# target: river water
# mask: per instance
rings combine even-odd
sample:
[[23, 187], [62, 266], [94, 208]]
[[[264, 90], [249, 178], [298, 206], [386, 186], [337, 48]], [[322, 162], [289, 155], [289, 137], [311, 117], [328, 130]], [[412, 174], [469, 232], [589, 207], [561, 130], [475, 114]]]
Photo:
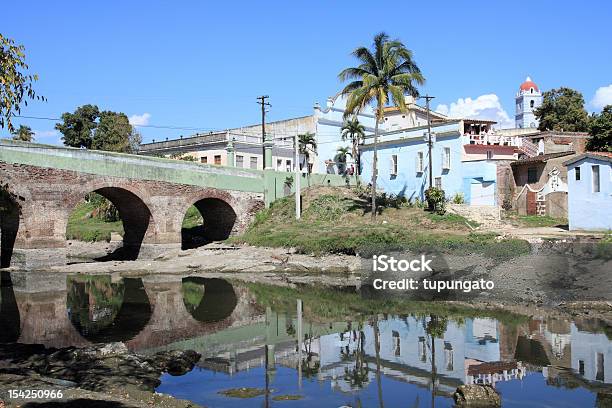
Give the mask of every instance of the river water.
[[[115, 275], [72, 275], [3, 273], [0, 312], [0, 342], [41, 343], [49, 347], [86, 346], [93, 343], [124, 342], [131, 351], [146, 354], [166, 350], [195, 350], [203, 355], [193, 371], [181, 376], [164, 375], [157, 391], [210, 407], [259, 407], [263, 406], [320, 407], [453, 407], [452, 394], [460, 384], [492, 384], [501, 394], [503, 407], [596, 407], [612, 405], [612, 329], [596, 319], [571, 320], [554, 313], [537, 312], [533, 315], [522, 315], [502, 310], [478, 311], [445, 304], [365, 298], [353, 289], [336, 290], [305, 286], [297, 289], [199, 277], [152, 275], [126, 279]], [[254, 389], [255, 398], [228, 397], [222, 392], [242, 387]]]

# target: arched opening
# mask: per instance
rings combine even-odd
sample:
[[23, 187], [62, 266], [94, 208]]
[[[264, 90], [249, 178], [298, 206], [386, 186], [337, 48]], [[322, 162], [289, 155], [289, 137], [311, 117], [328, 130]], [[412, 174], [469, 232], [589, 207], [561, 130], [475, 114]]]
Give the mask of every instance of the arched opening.
[[182, 237], [182, 249], [188, 249], [198, 247], [214, 241], [219, 241], [227, 239], [231, 234], [235, 224], [237, 216], [232, 207], [226, 202], [220, 199], [214, 198], [205, 198], [198, 201], [188, 209], [183, 220], [181, 233]]
[[182, 287], [183, 301], [185, 306], [191, 315], [197, 320], [204, 323], [209, 323], [221, 321], [229, 317], [234, 310], [237, 304], [237, 297], [232, 285], [226, 280], [214, 278], [188, 277], [182, 279]]
[[[75, 207], [69, 217], [66, 233], [66, 239], [80, 241], [77, 245], [68, 245], [68, 257], [72, 262], [87, 261], [137, 260], [144, 238], [152, 219], [150, 211], [146, 204], [135, 194], [122, 188], [114, 187], [104, 187], [87, 194]], [[88, 246], [78, 245], [83, 242], [96, 243]]]
[[6, 268], [10, 266], [13, 255], [14, 246], [16, 240], [20, 222], [20, 207], [8, 191], [0, 187], [0, 268]]
[[67, 278], [67, 313], [72, 324], [83, 337], [93, 342], [107, 342], [126, 341], [135, 337], [147, 325], [153, 312], [141, 278], [124, 278], [117, 282], [113, 282], [110, 275], [76, 275]]

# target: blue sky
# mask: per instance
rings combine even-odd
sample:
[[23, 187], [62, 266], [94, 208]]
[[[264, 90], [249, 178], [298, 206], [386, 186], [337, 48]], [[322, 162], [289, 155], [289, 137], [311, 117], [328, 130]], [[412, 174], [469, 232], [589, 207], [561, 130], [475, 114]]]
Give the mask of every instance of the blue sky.
[[[97, 104], [100, 108], [125, 112], [128, 116], [139, 115], [141, 124], [209, 129], [222, 129], [255, 123], [261, 119], [255, 97], [267, 93], [273, 106], [268, 115], [270, 121], [311, 114], [313, 103], [336, 93], [341, 86], [336, 77], [339, 71], [355, 62], [349, 53], [357, 46], [370, 44], [374, 34], [382, 30], [404, 42], [412, 51], [428, 82], [420, 91], [436, 96], [432, 106], [449, 112], [503, 118], [514, 114], [514, 93], [528, 74], [544, 90], [566, 85], [583, 92], [589, 111], [597, 111], [604, 102], [612, 103], [612, 2], [604, 1], [559, 2], [550, 0], [528, 1], [349, 2], [316, 0], [291, 2], [274, 0], [265, 2], [145, 1], [65, 2], [33, 1], [10, 2], [4, 5], [1, 32], [25, 46], [31, 70], [41, 77], [35, 88], [49, 100], [30, 104], [21, 114], [54, 118], [85, 103]], [[38, 142], [58, 142], [53, 121], [26, 119], [16, 121], [36, 129]], [[141, 128], [145, 141], [194, 133], [187, 130]]]

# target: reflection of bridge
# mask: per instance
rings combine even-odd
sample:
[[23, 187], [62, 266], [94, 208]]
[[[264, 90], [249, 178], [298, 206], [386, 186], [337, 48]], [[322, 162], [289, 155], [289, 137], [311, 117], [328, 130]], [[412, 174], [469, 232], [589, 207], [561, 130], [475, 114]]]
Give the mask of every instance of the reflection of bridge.
[[[251, 324], [261, 318], [261, 313], [253, 306], [251, 294], [245, 288], [235, 285], [231, 287], [236, 296], [235, 306], [221, 319], [211, 322], [196, 320], [185, 307], [181, 287], [182, 282], [180, 277], [158, 277], [154, 278], [134, 279], [142, 283], [151, 308], [151, 313], [147, 321], [132, 321], [127, 323], [141, 330], [132, 338], [125, 338], [125, 332], [113, 331], [114, 324], [105, 332], [104, 341], [124, 341], [128, 348], [135, 351], [160, 347], [166, 344], [194, 337], [209, 335], [221, 330], [236, 328]], [[15, 285], [10, 292], [7, 287], [3, 288], [3, 305], [0, 311], [0, 321], [7, 326], [15, 324], [19, 325], [18, 337], [6, 340], [24, 343], [39, 343], [51, 347], [84, 346], [93, 342], [101, 341], [81, 335], [70, 320], [68, 313], [66, 282], [51, 287], [47, 286], [41, 291], [36, 289], [36, 279], [32, 274], [24, 273], [13, 279]], [[10, 307], [6, 306], [12, 291], [17, 312], [17, 317], [9, 315]], [[206, 295], [201, 300], [205, 301]]]

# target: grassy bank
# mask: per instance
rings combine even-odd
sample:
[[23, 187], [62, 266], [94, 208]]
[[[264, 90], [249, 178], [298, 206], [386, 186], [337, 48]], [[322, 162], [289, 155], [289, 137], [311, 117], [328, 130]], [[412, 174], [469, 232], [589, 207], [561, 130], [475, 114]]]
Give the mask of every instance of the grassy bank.
[[467, 254], [478, 253], [494, 258], [505, 259], [530, 252], [528, 242], [517, 239], [497, 240], [495, 235], [486, 233], [473, 233], [462, 216], [447, 213], [443, 215], [430, 213], [419, 207], [393, 203], [384, 208], [374, 223], [370, 218], [367, 201], [359, 197], [353, 190], [339, 187], [307, 190], [304, 194], [302, 219], [298, 222], [294, 217], [294, 201], [292, 197], [287, 197], [276, 202], [269, 208], [258, 213], [254, 222], [244, 235], [234, 238], [233, 241], [257, 246], [280, 247], [294, 247], [298, 252], [319, 254], [332, 253], [357, 254], [367, 256], [383, 250], [437, 251], [445, 253]]
[[[78, 204], [70, 216], [68, 221], [66, 237], [67, 239], [91, 242], [110, 241], [112, 232], [122, 235], [124, 234], [122, 220], [109, 222], [99, 217], [92, 216], [96, 209], [96, 204], [89, 203], [84, 201]], [[195, 206], [191, 206], [186, 213], [182, 227], [185, 229], [193, 229], [202, 225], [202, 217]]]
[[91, 242], [102, 241], [110, 241], [111, 237], [111, 233], [117, 233], [123, 236], [123, 226], [121, 221], [108, 222], [98, 217], [92, 216], [92, 214], [96, 209], [96, 205], [88, 202], [83, 202], [78, 204], [70, 216], [68, 221], [66, 235], [67, 239]]

